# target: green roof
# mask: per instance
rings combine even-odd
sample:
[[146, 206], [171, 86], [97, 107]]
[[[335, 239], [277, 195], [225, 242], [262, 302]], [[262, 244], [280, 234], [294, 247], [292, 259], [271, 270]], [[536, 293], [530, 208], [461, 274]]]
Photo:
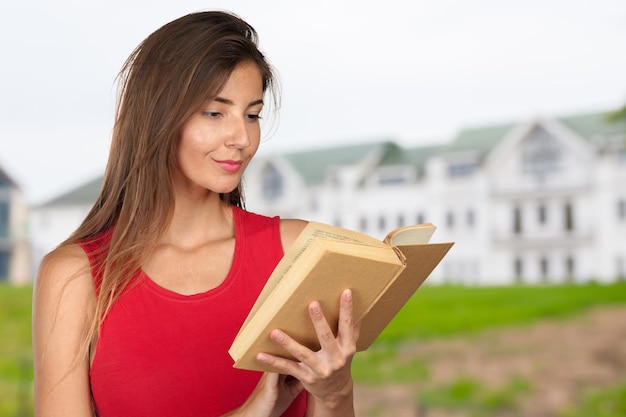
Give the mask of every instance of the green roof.
[[459, 132], [454, 141], [440, 149], [442, 153], [449, 152], [476, 151], [485, 152], [490, 150], [497, 145], [502, 138], [514, 127], [513, 123], [477, 128], [465, 129]]
[[626, 134], [626, 118], [611, 120], [608, 113], [595, 113], [593, 114], [589, 114], [567, 117], [559, 118], [558, 120], [581, 136], [589, 140], [598, 135], [609, 136], [622, 134]]
[[423, 146], [404, 149], [402, 152], [403, 156], [403, 159], [417, 165], [423, 165], [427, 159], [436, 154], [440, 153], [442, 149], [445, 148], [441, 145], [431, 145], [427, 146]]
[[405, 164], [420, 165], [424, 163], [427, 158], [440, 150], [441, 146], [437, 145], [408, 148], [404, 148], [392, 141], [380, 141], [380, 142], [329, 148], [286, 154], [282, 156], [293, 166], [308, 183], [320, 183], [325, 179], [330, 169], [337, 166], [343, 166], [357, 163], [373, 153], [382, 152], [378, 165], [396, 165]]
[[391, 142], [388, 142], [383, 145], [385, 146], [384, 153], [382, 157], [379, 162], [379, 165], [396, 165], [400, 164], [415, 163], [410, 157], [412, 155], [408, 153], [407, 150], [399, 146], [395, 143]]
[[387, 142], [371, 143], [336, 147], [305, 151], [295, 153], [283, 154], [284, 158], [299, 172], [306, 182], [311, 183], [318, 183], [323, 181], [330, 170], [334, 167], [349, 165], [359, 162], [382, 146], [386, 146]]
[[88, 204], [94, 204], [100, 192], [103, 180], [103, 177], [99, 177], [79, 187], [57, 197], [43, 204], [42, 207], [61, 206], [67, 205]]
[[[508, 123], [490, 126], [460, 130], [454, 141], [440, 149], [441, 152], [451, 152], [472, 151], [487, 152], [498, 144], [517, 123]], [[586, 114], [556, 118], [556, 120], [587, 140], [599, 135], [613, 135], [626, 134], [626, 119], [614, 120], [610, 120], [609, 113], [592, 113]]]

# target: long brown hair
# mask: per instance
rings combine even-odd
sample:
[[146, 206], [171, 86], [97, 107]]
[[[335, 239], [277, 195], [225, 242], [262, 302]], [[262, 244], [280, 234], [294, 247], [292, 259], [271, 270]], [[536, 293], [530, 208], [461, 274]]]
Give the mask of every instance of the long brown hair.
[[[217, 95], [236, 66], [243, 61], [255, 62], [261, 72], [264, 92], [270, 90], [276, 107], [278, 96], [272, 68], [258, 48], [257, 32], [251, 26], [235, 15], [223, 12], [199, 12], [184, 16], [165, 25], [153, 33], [136, 48], [125, 63], [119, 75], [119, 92], [111, 148], [100, 195], [84, 221], [63, 245], [87, 241], [104, 232], [112, 233], [111, 242], [95, 254], [97, 261], [95, 266], [102, 274], [97, 290], [98, 295], [94, 320], [88, 332], [86, 344], [95, 336], [105, 315], [154, 248], [170, 222], [174, 206], [174, 194], [171, 180], [176, 161], [176, 148], [182, 126], [206, 101]], [[242, 185], [231, 192], [219, 195], [222, 200], [233, 205], [243, 207]]]

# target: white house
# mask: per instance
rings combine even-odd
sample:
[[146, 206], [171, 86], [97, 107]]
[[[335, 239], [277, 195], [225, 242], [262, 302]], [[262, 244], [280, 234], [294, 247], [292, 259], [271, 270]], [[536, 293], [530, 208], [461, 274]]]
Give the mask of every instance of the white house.
[[32, 209], [30, 225], [33, 258], [32, 259], [34, 269], [36, 269], [43, 257], [63, 241], [67, 239], [73, 231], [77, 228], [88, 213], [98, 196], [102, 182], [102, 177], [98, 177], [75, 189], [70, 191]]
[[9, 281], [15, 284], [29, 283], [32, 276], [30, 258], [30, 243], [28, 237], [28, 226], [29, 210], [21, 190], [5, 171], [0, 168], [0, 281]]
[[610, 281], [626, 276], [626, 192], [626, 121], [609, 122], [602, 113], [554, 119], [538, 119], [516, 124], [489, 126], [461, 131], [450, 143], [436, 147], [401, 148], [392, 142], [330, 148], [309, 152], [274, 155], [257, 159], [249, 169], [245, 185], [249, 210], [324, 221], [363, 231], [381, 238], [392, 228], [409, 223], [431, 222], [439, 227], [434, 237], [440, 241], [454, 240], [456, 244], [428, 281], [447, 281], [477, 284], [504, 284], [516, 282]]
[[[380, 238], [395, 227], [411, 223], [431, 222], [439, 227], [433, 239], [437, 241], [456, 241], [455, 245], [430, 278], [430, 282], [459, 282], [471, 284], [507, 284], [517, 282], [610, 281], [626, 276], [626, 223], [626, 121], [609, 122], [602, 113], [550, 119], [542, 119], [462, 130], [451, 142], [436, 146], [405, 148], [391, 141], [332, 147], [300, 152], [258, 156], [249, 167], [245, 179], [246, 206], [249, 210], [265, 214], [316, 220], [358, 230]], [[69, 234], [84, 215], [95, 198], [99, 184], [97, 180], [76, 191], [38, 208], [35, 214], [40, 220], [33, 223], [33, 239], [39, 255]], [[68, 201], [69, 196], [78, 194], [84, 199]]]

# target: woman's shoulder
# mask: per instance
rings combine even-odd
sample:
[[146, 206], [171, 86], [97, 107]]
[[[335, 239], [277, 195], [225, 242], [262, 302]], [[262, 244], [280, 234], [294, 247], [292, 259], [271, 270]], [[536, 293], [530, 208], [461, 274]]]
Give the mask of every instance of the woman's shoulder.
[[308, 221], [297, 219], [285, 219], [278, 216], [269, 216], [249, 211], [235, 207], [232, 207], [235, 218], [235, 223], [241, 222], [246, 224], [246, 229], [252, 231], [257, 229], [270, 230], [274, 233], [278, 225], [282, 245], [285, 250], [289, 247], [307, 225]]
[[288, 249], [306, 226], [309, 222], [304, 220], [298, 219], [280, 219], [280, 225], [281, 239], [283, 246], [284, 252]]
[[44, 256], [40, 266], [53, 270], [64, 269], [74, 269], [78, 267], [83, 267], [90, 264], [87, 255], [81, 245], [77, 243], [71, 243], [59, 246]]
[[39, 268], [36, 280], [37, 290], [42, 291], [55, 293], [66, 289], [71, 288], [73, 293], [80, 297], [93, 293], [93, 283], [90, 264], [87, 254], [79, 244], [65, 244], [58, 247], [46, 255], [41, 262]]

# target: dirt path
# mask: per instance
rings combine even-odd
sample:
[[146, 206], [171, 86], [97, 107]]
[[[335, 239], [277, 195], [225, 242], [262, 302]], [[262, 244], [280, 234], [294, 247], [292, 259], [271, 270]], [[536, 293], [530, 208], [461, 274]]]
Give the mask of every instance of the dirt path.
[[479, 381], [481, 385], [498, 389], [516, 378], [522, 378], [529, 382], [528, 392], [520, 396], [518, 410], [514, 413], [493, 415], [498, 416], [533, 417], [557, 417], [562, 410], [572, 405], [591, 389], [609, 386], [626, 380], [626, 307], [612, 307], [595, 309], [567, 320], [547, 320], [519, 328], [485, 331], [477, 336], [420, 342], [403, 348], [401, 356], [420, 359], [429, 365], [430, 375], [428, 381], [419, 384], [399, 386], [371, 387], [358, 385], [355, 392], [358, 417], [451, 417], [470, 416], [469, 412], [453, 412], [433, 408], [420, 410], [416, 398], [421, 390], [444, 385], [461, 378]]

